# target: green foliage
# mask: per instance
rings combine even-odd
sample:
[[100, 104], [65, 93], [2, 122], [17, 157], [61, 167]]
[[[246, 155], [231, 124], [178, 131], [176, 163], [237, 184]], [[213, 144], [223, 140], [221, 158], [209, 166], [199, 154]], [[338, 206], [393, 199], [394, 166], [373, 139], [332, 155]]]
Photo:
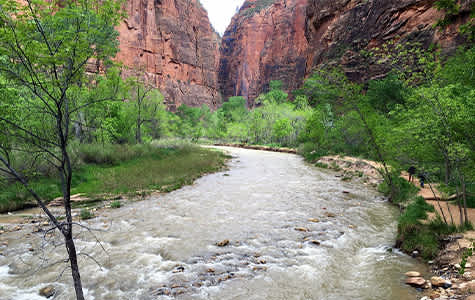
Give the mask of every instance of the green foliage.
[[[459, 0], [439, 0], [434, 3], [434, 5], [437, 9], [445, 12], [444, 18], [438, 20], [436, 26], [444, 29], [451, 24], [456, 23], [457, 17], [460, 13], [461, 7]], [[465, 24], [460, 25], [460, 32], [467, 37], [469, 41], [475, 41], [475, 4], [472, 3], [471, 13], [468, 19]]]
[[404, 84], [396, 75], [392, 74], [381, 80], [373, 80], [369, 82], [368, 90], [366, 95], [368, 99], [370, 105], [377, 110], [386, 114], [395, 109], [399, 105], [404, 105], [406, 96]]
[[94, 215], [89, 209], [84, 209], [86, 208], [82, 209], [81, 208], [80, 215], [81, 220], [86, 220], [91, 219], [95, 216]]
[[459, 271], [459, 274], [462, 275], [465, 273], [466, 265], [469, 257], [473, 256], [473, 252], [475, 247], [475, 243], [472, 243], [472, 247], [470, 248], [465, 249], [465, 250], [463, 253], [460, 265], [461, 267]]
[[117, 200], [118, 201], [115, 201], [111, 202], [110, 206], [112, 206], [110, 207], [116, 209], [121, 207], [121, 202]]
[[[433, 212], [434, 208], [426, 203], [424, 199], [419, 197], [407, 207], [405, 211], [400, 217], [398, 227], [398, 240], [402, 249], [409, 253], [416, 250], [420, 252], [423, 258], [427, 259], [431, 259], [438, 253], [439, 245], [438, 235], [441, 233], [432, 230], [426, 225], [424, 225], [419, 221], [427, 219], [427, 212]], [[441, 225], [441, 223], [437, 221], [437, 225]]]
[[252, 2], [253, 6], [244, 8], [241, 9], [239, 13], [242, 16], [248, 17], [252, 17], [253, 15], [258, 14], [261, 10], [265, 9], [270, 6], [277, 1], [275, 0], [257, 0]]
[[[399, 173], [392, 173], [393, 187], [393, 192], [392, 199], [393, 203], [402, 203], [414, 198], [418, 191], [418, 189], [411, 183], [410, 183], [405, 179], [399, 176]], [[391, 194], [391, 186], [389, 185], [387, 180], [386, 180], [378, 186], [378, 190], [385, 195], [388, 196]]]

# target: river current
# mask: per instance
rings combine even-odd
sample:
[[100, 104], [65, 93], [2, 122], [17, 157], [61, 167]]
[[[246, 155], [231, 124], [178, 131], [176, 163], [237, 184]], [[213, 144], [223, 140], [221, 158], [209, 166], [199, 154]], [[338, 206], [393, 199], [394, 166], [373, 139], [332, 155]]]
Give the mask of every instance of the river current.
[[[77, 238], [77, 247], [84, 255], [80, 255], [80, 268], [87, 299], [234, 299], [238, 300], [259, 299], [326, 299], [416, 299], [416, 291], [404, 285], [404, 273], [413, 270], [425, 272], [426, 268], [415, 260], [391, 248], [395, 242], [398, 211], [387, 203], [375, 190], [360, 183], [344, 182], [331, 171], [319, 169], [303, 162], [302, 158], [296, 155], [222, 147], [234, 157], [229, 164], [229, 170], [205, 176], [189, 186], [168, 194], [155, 196], [143, 201], [128, 203], [123, 208], [106, 210], [97, 217], [84, 224], [101, 231], [89, 232], [83, 228]], [[61, 243], [61, 238], [42, 232], [32, 233], [33, 225], [17, 232], [4, 234], [9, 246], [0, 247], [0, 300], [27, 300], [46, 299], [38, 295], [38, 289], [52, 284], [56, 291], [55, 299], [74, 299], [69, 269], [65, 269], [63, 244], [56, 247], [51, 243]]]

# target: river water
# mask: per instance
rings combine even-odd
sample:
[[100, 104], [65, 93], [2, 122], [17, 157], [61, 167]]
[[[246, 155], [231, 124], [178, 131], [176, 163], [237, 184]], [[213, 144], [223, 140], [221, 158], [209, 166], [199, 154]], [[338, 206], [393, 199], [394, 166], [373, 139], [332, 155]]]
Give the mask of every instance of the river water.
[[[360, 183], [342, 182], [332, 171], [322, 170], [309, 165], [296, 155], [230, 148], [223, 148], [234, 156], [228, 165], [230, 170], [202, 177], [193, 185], [165, 195], [156, 196], [144, 201], [129, 203], [120, 209], [108, 210], [86, 224], [102, 231], [93, 231], [101, 246], [88, 231], [83, 229], [77, 238], [78, 249], [87, 254], [80, 256], [80, 266], [87, 299], [337, 299], [416, 299], [416, 291], [404, 285], [404, 273], [411, 270], [426, 272], [425, 266], [397, 251], [388, 251], [395, 241], [397, 210], [386, 203], [378, 193]], [[9, 242], [0, 251], [0, 300], [45, 299], [38, 295], [38, 289], [48, 285], [54, 286], [56, 291], [55, 299], [73, 299], [69, 269], [65, 269], [63, 245], [54, 248], [52, 243], [61, 241], [57, 236], [41, 233], [32, 233], [33, 225], [1, 237]], [[230, 244], [222, 248], [215, 244], [228, 239]]]

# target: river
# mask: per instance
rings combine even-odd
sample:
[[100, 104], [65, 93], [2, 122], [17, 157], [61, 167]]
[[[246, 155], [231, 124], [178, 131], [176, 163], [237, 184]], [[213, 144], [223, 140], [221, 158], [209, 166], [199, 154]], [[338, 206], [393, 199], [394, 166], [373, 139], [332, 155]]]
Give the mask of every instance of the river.
[[[144, 201], [129, 203], [122, 208], [105, 210], [100, 216], [87, 222], [90, 227], [102, 230], [93, 232], [101, 244], [84, 228], [77, 238], [78, 249], [87, 255], [80, 256], [80, 266], [87, 299], [280, 299], [285, 300], [296, 299], [416, 299], [416, 291], [404, 285], [404, 273], [411, 270], [426, 272], [426, 267], [415, 260], [397, 251], [389, 251], [395, 242], [398, 211], [387, 203], [375, 190], [360, 183], [344, 182], [331, 171], [319, 169], [306, 163], [296, 155], [231, 148], [223, 148], [235, 157], [229, 162], [229, 170], [205, 176], [193, 184], [171, 193], [152, 197]], [[65, 250], [63, 246], [53, 247], [52, 242], [61, 240], [50, 235], [43, 239], [44, 233], [32, 233], [33, 226], [1, 236], [9, 242], [0, 251], [0, 300], [46, 299], [37, 294], [41, 287], [53, 285], [57, 292], [55, 299], [73, 299], [69, 269], [64, 269]], [[221, 248], [215, 244], [229, 239], [229, 244]]]

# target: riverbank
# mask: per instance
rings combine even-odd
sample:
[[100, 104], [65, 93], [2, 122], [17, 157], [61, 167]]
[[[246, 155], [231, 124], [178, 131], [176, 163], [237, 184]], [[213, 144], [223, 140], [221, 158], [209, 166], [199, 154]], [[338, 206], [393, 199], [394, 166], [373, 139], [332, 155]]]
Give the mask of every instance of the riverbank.
[[297, 150], [292, 148], [280, 147], [275, 147], [259, 145], [253, 145], [242, 143], [243, 144], [231, 143], [214, 143], [214, 146], [219, 146], [230, 147], [248, 149], [253, 150], [257, 150], [275, 152], [297, 154]]
[[[228, 157], [220, 151], [187, 144], [177, 145], [109, 146], [112, 149], [98, 150], [96, 145], [89, 148], [82, 158], [82, 162], [75, 170], [71, 191], [73, 195], [72, 199], [73, 207], [88, 207], [95, 206], [104, 201], [116, 200], [120, 198], [127, 199], [141, 198], [153, 192], [169, 192], [191, 183], [205, 174], [217, 171], [223, 168]], [[33, 201], [20, 184], [12, 184], [3, 188], [0, 194], [0, 212], [9, 212], [36, 206]], [[62, 200], [56, 178], [43, 178], [32, 182], [32, 186], [46, 202], [53, 206], [62, 206]], [[134, 152], [125, 156], [124, 152]]]
[[[467, 231], [463, 233], [450, 234], [447, 229], [436, 217], [443, 212], [448, 217], [448, 207], [450, 207], [456, 224], [459, 219], [458, 207], [446, 201], [441, 201], [441, 206], [434, 200], [434, 192], [438, 200], [443, 194], [433, 187], [433, 192], [427, 186], [423, 189], [419, 187], [412, 191], [412, 197], [424, 199], [426, 205], [421, 201], [414, 201], [407, 199], [406, 209], [399, 219], [398, 233], [398, 248], [402, 248], [407, 253], [417, 258], [425, 258], [434, 276], [427, 279], [420, 277], [408, 277], [407, 282], [419, 289], [424, 291], [420, 298], [425, 300], [436, 299], [466, 299], [475, 300], [475, 259], [472, 255], [475, 247], [475, 231]], [[337, 176], [345, 180], [351, 180], [355, 178], [376, 187], [384, 181], [378, 170], [382, 164], [368, 160], [345, 156], [323, 156], [313, 163], [318, 167], [329, 169], [338, 172]], [[475, 210], [469, 208], [469, 216], [475, 215]], [[436, 244], [429, 232], [440, 240]], [[403, 173], [401, 177], [407, 181], [407, 177]], [[410, 231], [405, 230], [410, 227]]]

